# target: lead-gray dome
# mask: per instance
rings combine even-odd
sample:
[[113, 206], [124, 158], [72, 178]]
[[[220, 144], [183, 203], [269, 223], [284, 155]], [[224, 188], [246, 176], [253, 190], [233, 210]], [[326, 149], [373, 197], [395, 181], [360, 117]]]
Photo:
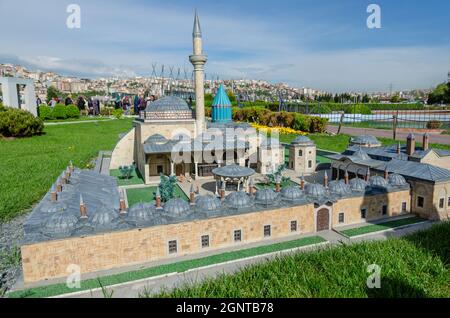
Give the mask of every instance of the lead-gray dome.
[[335, 180], [330, 182], [329, 182], [328, 186], [330, 191], [333, 193], [341, 195], [351, 194], [351, 189], [349, 185], [347, 184], [342, 180]]
[[290, 143], [293, 144], [312, 145], [314, 144], [312, 140], [308, 137], [300, 135], [300, 136], [297, 137]]
[[380, 145], [381, 147], [381, 144], [375, 136], [371, 135], [360, 135], [358, 136], [352, 137], [351, 136], [350, 141], [352, 144], [361, 145], [373, 145], [371, 146]]
[[402, 175], [394, 173], [388, 176], [388, 180], [391, 185], [396, 186], [403, 186], [407, 184], [406, 180], [405, 179]]
[[217, 197], [210, 195], [205, 195], [203, 196], [197, 196], [196, 201], [195, 199], [196, 208], [200, 211], [215, 211], [221, 208], [221, 201]]
[[301, 199], [303, 196], [304, 195], [302, 190], [299, 187], [293, 186], [289, 187], [286, 187], [281, 190], [281, 194], [284, 199], [290, 200], [292, 201]]
[[68, 235], [74, 230], [77, 223], [78, 219], [75, 215], [67, 212], [56, 212], [49, 218], [45, 224], [45, 233], [52, 235]]
[[360, 178], [354, 178], [349, 181], [349, 183], [351, 190], [359, 192], [365, 192], [365, 191], [367, 187], [368, 186], [366, 181]]
[[230, 207], [235, 209], [246, 208], [244, 207], [249, 207], [252, 205], [252, 201], [249, 195], [246, 193], [242, 191], [237, 191], [239, 192], [233, 192], [226, 197], [225, 200], [226, 204]]
[[153, 217], [156, 209], [153, 203], [137, 203], [130, 208], [127, 214], [127, 220], [137, 222], [145, 222], [150, 221]]
[[169, 216], [173, 217], [177, 217], [186, 215], [190, 213], [190, 205], [185, 200], [178, 198], [173, 198], [175, 199], [171, 199], [165, 203], [163, 209], [165, 213]]
[[182, 99], [178, 97], [174, 96], [166, 96], [159, 99], [148, 104], [148, 105], [145, 110], [147, 112], [163, 112], [190, 111], [191, 109], [187, 103]]
[[353, 153], [353, 156], [362, 160], [369, 160], [371, 159], [369, 155], [363, 150], [361, 148], [359, 149]]
[[307, 183], [305, 186], [305, 192], [306, 194], [311, 196], [318, 197], [322, 196], [326, 194], [326, 189], [323, 185], [314, 183]]
[[380, 176], [373, 176], [369, 178], [369, 182], [372, 187], [387, 188], [389, 184], [388, 184], [387, 180]]
[[48, 201], [45, 201], [42, 205], [40, 209], [42, 212], [49, 213], [64, 212], [66, 209], [67, 211], [67, 205], [64, 203], [60, 201], [52, 202]]
[[91, 225], [95, 226], [104, 227], [109, 226], [118, 215], [112, 208], [109, 208], [103, 205], [100, 209], [95, 212], [90, 221]]
[[273, 190], [269, 188], [265, 188], [257, 191], [255, 197], [255, 201], [260, 204], [269, 205], [276, 203], [278, 196], [278, 194]]

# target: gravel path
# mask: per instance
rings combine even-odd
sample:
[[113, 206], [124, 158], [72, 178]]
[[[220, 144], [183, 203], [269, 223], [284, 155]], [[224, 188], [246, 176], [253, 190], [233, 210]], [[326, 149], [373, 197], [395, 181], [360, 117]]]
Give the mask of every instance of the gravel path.
[[14, 285], [18, 276], [20, 276], [22, 272], [20, 254], [19, 249], [20, 243], [24, 236], [23, 225], [28, 215], [22, 215], [7, 223], [0, 223], [0, 298], [3, 293]]

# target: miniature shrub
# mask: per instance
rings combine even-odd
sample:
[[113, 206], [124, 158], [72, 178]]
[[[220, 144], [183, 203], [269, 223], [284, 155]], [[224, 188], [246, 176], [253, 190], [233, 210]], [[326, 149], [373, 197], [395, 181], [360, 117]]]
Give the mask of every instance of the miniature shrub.
[[292, 128], [296, 130], [305, 131], [309, 131], [311, 123], [311, 117], [297, 113], [295, 113], [294, 118], [293, 124]]
[[427, 122], [426, 127], [428, 129], [440, 129], [442, 126], [442, 122], [437, 120], [431, 120]]
[[110, 107], [106, 106], [100, 109], [100, 115], [105, 116], [111, 116], [114, 110], [114, 107]]
[[53, 118], [58, 119], [66, 119], [67, 117], [66, 106], [62, 104], [56, 104], [52, 112], [53, 116]]
[[68, 105], [65, 110], [66, 110], [67, 119], [68, 118], [79, 118], [80, 116], [80, 112], [78, 108], [76, 106], [72, 105]]
[[118, 119], [121, 119], [123, 117], [123, 113], [124, 113], [123, 109], [119, 108], [114, 110], [113, 109], [112, 115]]
[[50, 106], [44, 105], [42, 105], [38, 107], [38, 111], [39, 117], [40, 118], [43, 120], [49, 120], [54, 119], [53, 114], [53, 110]]
[[34, 116], [29, 112], [24, 110], [6, 107], [4, 107], [4, 110], [0, 112], [0, 135], [7, 137], [27, 137], [43, 133], [42, 132], [44, 127], [43, 122], [40, 118]]
[[328, 119], [327, 118], [313, 117], [315, 116], [309, 118], [311, 119], [309, 130], [310, 133], [322, 133], [326, 131], [326, 125], [328, 121]]

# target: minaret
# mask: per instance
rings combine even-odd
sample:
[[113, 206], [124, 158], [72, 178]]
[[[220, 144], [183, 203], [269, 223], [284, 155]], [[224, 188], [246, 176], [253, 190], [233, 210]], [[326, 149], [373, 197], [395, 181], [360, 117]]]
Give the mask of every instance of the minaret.
[[202, 37], [199, 19], [196, 10], [195, 14], [193, 32], [193, 55], [190, 55], [189, 60], [193, 64], [194, 68], [195, 91], [196, 99], [196, 121], [197, 135], [201, 134], [205, 127], [205, 121], [204, 98], [204, 66], [207, 60], [207, 56], [203, 54], [202, 47]]

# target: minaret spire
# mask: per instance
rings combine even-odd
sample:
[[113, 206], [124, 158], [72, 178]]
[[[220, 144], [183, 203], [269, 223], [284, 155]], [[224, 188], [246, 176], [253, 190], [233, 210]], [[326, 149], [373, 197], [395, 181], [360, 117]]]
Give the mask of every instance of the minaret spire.
[[196, 135], [200, 134], [204, 131], [205, 125], [204, 93], [204, 66], [207, 60], [207, 56], [203, 54], [202, 47], [202, 39], [201, 34], [200, 23], [197, 11], [195, 13], [193, 32], [193, 54], [189, 58], [194, 67], [195, 92], [196, 100], [196, 104], [195, 108], [196, 114]]

